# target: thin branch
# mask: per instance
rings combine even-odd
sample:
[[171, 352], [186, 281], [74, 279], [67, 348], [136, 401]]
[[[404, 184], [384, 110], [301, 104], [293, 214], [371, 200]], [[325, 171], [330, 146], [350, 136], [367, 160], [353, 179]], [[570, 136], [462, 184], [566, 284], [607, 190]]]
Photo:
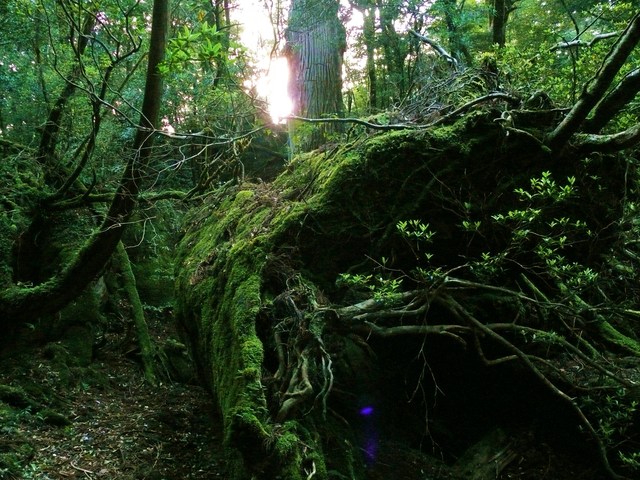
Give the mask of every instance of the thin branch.
[[369, 321], [365, 321], [364, 324], [373, 334], [383, 337], [387, 337], [405, 335], [445, 335], [454, 337], [458, 342], [467, 343], [454, 333], [470, 333], [469, 327], [458, 325], [406, 325], [391, 327], [381, 327]]
[[504, 100], [512, 104], [516, 105], [520, 103], [520, 99], [511, 95], [501, 92], [493, 92], [486, 95], [482, 96], [470, 101], [451, 112], [441, 117], [427, 126], [433, 126], [448, 122], [449, 121], [464, 113], [472, 107], [481, 103], [497, 100]]
[[526, 366], [533, 375], [537, 378], [557, 397], [564, 403], [568, 405], [576, 414], [597, 445], [603, 466], [611, 478], [616, 479], [620, 479], [624, 478], [616, 473], [612, 468], [609, 462], [605, 445], [591, 423], [586, 417], [581, 409], [572, 398], [553, 384], [533, 363], [530, 357], [506, 339], [478, 320], [452, 297], [448, 295], [443, 295], [438, 300], [455, 315], [462, 320], [464, 320], [487, 336], [506, 348], [519, 358]]
[[282, 117], [286, 120], [297, 120], [309, 123], [353, 123], [365, 126], [372, 129], [386, 131], [393, 130], [416, 129], [424, 129], [447, 122], [464, 113], [471, 108], [482, 103], [497, 100], [504, 100], [513, 104], [520, 104], [520, 99], [511, 95], [501, 92], [493, 92], [470, 101], [446, 115], [431, 123], [422, 125], [410, 124], [394, 124], [384, 125], [373, 123], [357, 118], [310, 118], [295, 116]]
[[297, 120], [309, 123], [353, 123], [361, 125], [371, 129], [387, 131], [392, 130], [399, 130], [423, 128], [419, 125], [399, 124], [394, 124], [384, 125], [370, 122], [357, 118], [310, 118], [291, 115], [282, 118], [285, 120]]

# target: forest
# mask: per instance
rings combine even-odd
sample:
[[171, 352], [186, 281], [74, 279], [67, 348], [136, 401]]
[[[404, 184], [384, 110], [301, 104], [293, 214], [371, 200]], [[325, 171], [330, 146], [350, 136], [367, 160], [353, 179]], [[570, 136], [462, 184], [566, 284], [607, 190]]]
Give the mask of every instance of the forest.
[[631, 0], [4, 0], [0, 1], [0, 479], [459, 480], [566, 480], [635, 479], [640, 471], [640, 227], [640, 1]]

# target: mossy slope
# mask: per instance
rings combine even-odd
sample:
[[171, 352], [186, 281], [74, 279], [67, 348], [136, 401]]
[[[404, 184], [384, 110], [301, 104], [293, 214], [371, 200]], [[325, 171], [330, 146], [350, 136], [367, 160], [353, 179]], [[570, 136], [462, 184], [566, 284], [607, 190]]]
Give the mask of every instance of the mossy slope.
[[[217, 399], [224, 420], [226, 443], [236, 463], [235, 478], [284, 478], [291, 480], [307, 478], [313, 466], [315, 478], [364, 478], [362, 454], [348, 425], [321, 417], [318, 406], [309, 405], [305, 411], [281, 425], [274, 421], [277, 410], [264, 382], [273, 374], [274, 343], [270, 331], [278, 321], [264, 313], [276, 296], [289, 289], [292, 282], [310, 286], [310, 297], [341, 298], [335, 282], [339, 272], [360, 271], [367, 260], [387, 256], [395, 269], [409, 271], [417, 259], [396, 234], [397, 221], [417, 218], [437, 232], [436, 262], [451, 267], [463, 262], [462, 254], [473, 255], [506, 242], [499, 232], [473, 237], [465, 234], [460, 225], [471, 204], [474, 213], [488, 215], [515, 201], [513, 190], [544, 170], [561, 171], [575, 165], [554, 163], [540, 146], [529, 139], [513, 139], [493, 119], [500, 115], [494, 111], [470, 114], [453, 125], [428, 130], [390, 132], [326, 150], [298, 156], [272, 184], [245, 184], [232, 191], [219, 192], [189, 214], [176, 263], [178, 318], [193, 347], [199, 370]], [[593, 204], [604, 211], [616, 200], [593, 197]], [[339, 445], [330, 438], [340, 438]]]
[[[326, 463], [322, 453], [322, 441], [314, 436], [313, 415], [281, 427], [273, 422], [262, 382], [264, 357], [263, 344], [257, 333], [256, 324], [260, 309], [285, 288], [286, 281], [293, 271], [303, 272], [314, 284], [330, 289], [338, 273], [389, 246], [390, 228], [398, 221], [427, 207], [435, 172], [453, 172], [451, 158], [464, 158], [473, 170], [472, 153], [483, 156], [481, 149], [492, 145], [500, 130], [483, 126], [476, 129], [475, 120], [471, 120], [430, 132], [393, 132], [329, 151], [299, 156], [273, 184], [242, 185], [238, 190], [213, 197], [190, 215], [178, 254], [177, 275], [178, 319], [191, 341], [201, 373], [216, 396], [224, 419], [227, 444], [237, 459], [237, 478], [305, 478], [305, 465], [314, 464], [319, 478], [326, 478]], [[331, 463], [354, 471], [354, 451], [343, 451], [343, 460], [332, 459]], [[462, 143], [463, 136], [474, 130], [480, 144]], [[420, 214], [438, 215], [438, 208], [431, 206]]]

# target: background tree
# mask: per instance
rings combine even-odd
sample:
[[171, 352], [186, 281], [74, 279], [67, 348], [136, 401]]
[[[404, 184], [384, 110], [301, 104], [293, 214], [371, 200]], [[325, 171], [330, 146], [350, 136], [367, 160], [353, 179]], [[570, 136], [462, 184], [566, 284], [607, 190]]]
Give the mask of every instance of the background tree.
[[492, 31], [492, 42], [500, 47], [504, 46], [506, 42], [507, 23], [508, 23], [509, 16], [517, 7], [517, 0], [491, 0], [490, 5], [490, 23]]

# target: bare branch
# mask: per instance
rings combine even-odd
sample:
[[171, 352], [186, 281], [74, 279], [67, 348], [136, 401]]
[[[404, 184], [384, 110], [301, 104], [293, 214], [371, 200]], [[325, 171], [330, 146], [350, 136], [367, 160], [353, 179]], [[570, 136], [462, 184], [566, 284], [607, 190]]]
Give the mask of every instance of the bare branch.
[[497, 100], [504, 100], [513, 104], [519, 104], [521, 99], [508, 94], [500, 92], [492, 92], [492, 93], [482, 96], [470, 101], [451, 112], [441, 117], [434, 122], [428, 125], [429, 126], [438, 125], [449, 121], [464, 113], [472, 107], [481, 103]]
[[597, 43], [603, 40], [616, 37], [621, 33], [619, 32], [610, 32], [596, 35], [589, 41], [577, 39], [570, 41], [559, 42], [548, 50], [552, 52], [563, 49], [576, 48], [582, 47], [591, 48]]
[[383, 337], [387, 337], [403, 335], [443, 335], [452, 337], [465, 345], [467, 343], [455, 333], [470, 333], [469, 327], [458, 325], [406, 325], [391, 327], [381, 327], [368, 321], [363, 324], [374, 334]]
[[399, 124], [392, 124], [386, 125], [369, 122], [358, 118], [310, 118], [291, 115], [292, 116], [282, 117], [286, 120], [297, 120], [309, 123], [354, 123], [376, 130], [384, 130], [382, 131], [412, 129], [421, 128], [421, 125]]
[[451, 55], [439, 44], [430, 38], [420, 34], [414, 30], [410, 28], [409, 32], [419, 39], [419, 40], [428, 45], [435, 50], [438, 55], [443, 58], [447, 61], [454, 71], [459, 71], [459, 66], [458, 61]]

